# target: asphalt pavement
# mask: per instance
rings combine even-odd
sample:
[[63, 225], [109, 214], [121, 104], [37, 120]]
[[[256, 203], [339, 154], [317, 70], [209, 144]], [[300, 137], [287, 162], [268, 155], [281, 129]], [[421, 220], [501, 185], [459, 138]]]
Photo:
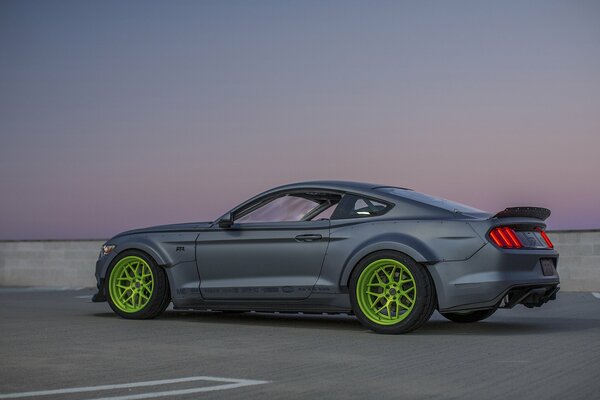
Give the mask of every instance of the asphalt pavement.
[[458, 324], [447, 321], [436, 313], [424, 327], [410, 334], [393, 336], [375, 334], [362, 327], [353, 316], [248, 313], [188, 312], [168, 310], [161, 318], [144, 321], [125, 320], [114, 315], [106, 303], [90, 303], [91, 289], [55, 291], [0, 288], [0, 398], [83, 399], [118, 399], [129, 400], [150, 398], [217, 399], [503, 399], [592, 399], [600, 397], [600, 299], [591, 293], [559, 293], [558, 300], [537, 309], [529, 309], [519, 306], [511, 310], [500, 310], [488, 320], [473, 324]]

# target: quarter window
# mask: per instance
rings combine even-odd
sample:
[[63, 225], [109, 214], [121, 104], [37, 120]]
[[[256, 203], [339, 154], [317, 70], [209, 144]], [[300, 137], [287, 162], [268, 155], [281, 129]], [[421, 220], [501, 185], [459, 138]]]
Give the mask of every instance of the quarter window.
[[346, 194], [342, 199], [332, 216], [331, 219], [337, 219], [360, 218], [376, 216], [385, 214], [391, 207], [391, 205], [372, 199], [351, 194]]

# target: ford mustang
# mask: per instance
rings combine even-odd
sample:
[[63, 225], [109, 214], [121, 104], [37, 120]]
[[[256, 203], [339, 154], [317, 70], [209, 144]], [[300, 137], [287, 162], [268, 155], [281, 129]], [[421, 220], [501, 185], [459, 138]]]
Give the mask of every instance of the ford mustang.
[[421, 327], [436, 310], [453, 322], [477, 322], [490, 316], [499, 308], [511, 308], [519, 304], [529, 307], [538, 307], [555, 298], [559, 288], [559, 277], [556, 270], [558, 255], [545, 231], [549, 209], [534, 207], [514, 207], [492, 214], [461, 204], [404, 188], [354, 182], [317, 181], [285, 185], [264, 192], [242, 203], [214, 221], [168, 225], [132, 230], [116, 235], [103, 245], [96, 266], [97, 292], [93, 301], [107, 301], [116, 314], [133, 320], [158, 317], [172, 302], [175, 309], [188, 309], [243, 312], [247, 311], [325, 313], [353, 313], [364, 326], [380, 333], [404, 333]]

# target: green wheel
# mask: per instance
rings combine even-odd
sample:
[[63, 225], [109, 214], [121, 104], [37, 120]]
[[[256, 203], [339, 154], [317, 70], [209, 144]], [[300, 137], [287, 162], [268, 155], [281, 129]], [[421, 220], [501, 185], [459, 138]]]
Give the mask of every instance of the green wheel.
[[397, 252], [383, 251], [368, 256], [359, 263], [354, 270], [350, 280], [350, 291], [352, 306], [355, 314], [360, 321], [364, 325], [380, 333], [404, 333], [418, 328], [428, 320], [435, 307], [435, 296], [431, 279], [426, 269], [407, 256]]
[[159, 267], [153, 259], [146, 254], [138, 251], [131, 250], [120, 253], [108, 269], [107, 299], [112, 309], [119, 315], [125, 318], [138, 319], [154, 318], [165, 310], [170, 302], [170, 295], [166, 275], [163, 269]]

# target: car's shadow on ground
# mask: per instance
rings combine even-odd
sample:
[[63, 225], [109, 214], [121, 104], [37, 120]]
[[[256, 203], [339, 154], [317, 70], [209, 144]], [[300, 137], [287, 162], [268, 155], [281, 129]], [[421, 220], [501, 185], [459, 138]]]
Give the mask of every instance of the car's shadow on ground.
[[[362, 332], [373, 333], [368, 328], [363, 327], [353, 315], [300, 314], [290, 313], [258, 313], [254, 312], [240, 313], [229, 313], [205, 311], [187, 311], [169, 310], [162, 314], [157, 320], [163, 321], [167, 320], [209, 324], [249, 325], [256, 326], [267, 326], [272, 328], [319, 329]], [[526, 319], [516, 317], [512, 320], [505, 317], [501, 319], [492, 317], [488, 320], [475, 323], [464, 324], [451, 322], [444, 319], [436, 313], [425, 325], [412, 333], [422, 335], [473, 335], [482, 336], [529, 335], [552, 334], [552, 333], [577, 331], [600, 328], [600, 321], [591, 319], [575, 318], [546, 318]], [[93, 314], [98, 317], [118, 318], [113, 312]]]

